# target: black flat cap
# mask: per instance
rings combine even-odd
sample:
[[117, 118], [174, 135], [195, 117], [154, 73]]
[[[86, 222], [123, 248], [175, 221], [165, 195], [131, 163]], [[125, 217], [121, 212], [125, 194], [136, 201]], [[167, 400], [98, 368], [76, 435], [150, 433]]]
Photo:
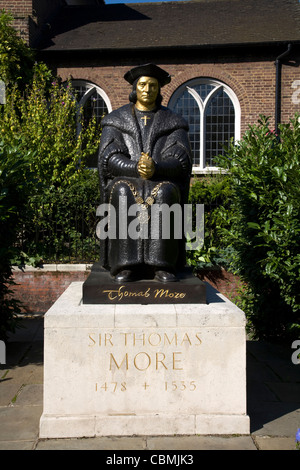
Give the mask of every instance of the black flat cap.
[[165, 71], [156, 65], [151, 63], [147, 64], [135, 67], [127, 72], [124, 76], [124, 79], [132, 85], [134, 82], [136, 80], [142, 76], [153, 77], [157, 79], [161, 86], [163, 86], [170, 83], [171, 79], [170, 75]]

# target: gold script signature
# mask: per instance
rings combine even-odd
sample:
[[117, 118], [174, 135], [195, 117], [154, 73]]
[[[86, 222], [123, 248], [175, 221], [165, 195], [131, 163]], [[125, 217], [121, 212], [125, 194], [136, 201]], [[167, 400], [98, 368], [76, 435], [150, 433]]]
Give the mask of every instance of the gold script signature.
[[135, 292], [127, 291], [129, 290], [124, 290], [125, 286], [123, 285], [116, 290], [104, 290], [103, 293], [107, 293], [110, 300], [113, 300], [118, 299], [118, 301], [122, 300], [123, 297], [144, 297], [146, 298], [150, 296], [150, 287], [144, 291]]
[[[125, 297], [140, 297], [149, 298], [151, 295], [151, 291], [149, 286], [146, 290], [144, 290], [133, 292], [125, 289], [124, 284], [117, 289], [102, 290], [104, 291], [102, 292], [107, 294], [109, 300], [116, 300], [121, 301]], [[161, 289], [154, 289], [154, 298], [166, 298], [183, 299], [187, 294], [183, 292], [172, 292], [168, 289], [164, 289], [160, 288]]]

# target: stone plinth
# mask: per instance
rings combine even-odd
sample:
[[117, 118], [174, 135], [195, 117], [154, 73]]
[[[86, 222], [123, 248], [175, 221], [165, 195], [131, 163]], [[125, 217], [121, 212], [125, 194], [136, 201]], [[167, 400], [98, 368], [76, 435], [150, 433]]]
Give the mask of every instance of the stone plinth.
[[86, 305], [82, 303], [82, 282], [72, 283], [45, 316], [44, 387], [44, 408], [40, 423], [40, 437], [45, 438], [138, 435], [249, 434], [249, 419], [246, 413], [246, 370], [245, 317], [243, 312], [207, 284], [207, 304], [103, 305]]
[[103, 268], [99, 263], [95, 263], [88, 278], [83, 284], [83, 296], [82, 300], [83, 304], [139, 304], [143, 305], [148, 304], [196, 303], [199, 304], [206, 303], [206, 284], [197, 277], [193, 275], [191, 268], [186, 268], [181, 272], [177, 274], [179, 282], [172, 282], [164, 283], [151, 279], [141, 280], [124, 284], [117, 284], [108, 271]]

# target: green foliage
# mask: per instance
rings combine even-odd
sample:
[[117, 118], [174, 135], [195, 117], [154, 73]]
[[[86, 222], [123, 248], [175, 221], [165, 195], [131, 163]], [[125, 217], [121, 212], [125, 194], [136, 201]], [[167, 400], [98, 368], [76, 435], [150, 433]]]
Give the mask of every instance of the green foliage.
[[[22, 152], [32, 151], [29, 166], [37, 181], [32, 190], [22, 217], [24, 229], [21, 251], [13, 259], [15, 263], [25, 261], [35, 265], [42, 260], [66, 258], [66, 253], [76, 252], [78, 246], [84, 243], [90, 247], [92, 243], [90, 229], [85, 229], [87, 233], [82, 240], [81, 230], [77, 229], [79, 216], [84, 213], [88, 221], [82, 221], [82, 225], [90, 227], [92, 220], [90, 200], [94, 202], [99, 200], [97, 178], [97, 190], [95, 184], [96, 176], [86, 168], [86, 161], [97, 151], [100, 140], [100, 127], [93, 118], [87, 123], [83, 123], [83, 116], [74, 98], [74, 94], [70, 84], [63, 85], [55, 78], [44, 64], [40, 63], [34, 66], [33, 82], [22, 92], [15, 87], [8, 93], [7, 104], [0, 109], [0, 135], [7, 145], [13, 145], [17, 142]], [[91, 188], [95, 190], [91, 196]], [[87, 193], [91, 199], [87, 199]]]
[[[66, 253], [75, 252], [79, 244], [87, 251], [91, 249], [92, 237], [91, 232], [95, 217], [95, 206], [92, 213], [91, 205], [88, 199], [94, 189], [92, 200], [99, 201], [98, 178], [96, 187], [96, 177], [85, 165], [87, 159], [97, 151], [100, 139], [100, 131], [95, 119], [84, 124], [70, 85], [62, 85], [43, 64], [35, 64], [32, 82], [22, 91], [16, 84], [7, 90], [6, 105], [0, 106], [1, 176], [0, 222], [1, 226], [0, 262], [1, 274], [0, 285], [1, 291], [0, 334], [4, 337], [7, 331], [13, 331], [19, 306], [10, 294], [10, 285], [13, 284], [11, 268], [12, 262], [24, 262], [37, 265], [45, 257], [66, 259]], [[78, 210], [84, 215], [85, 220], [81, 220], [81, 228], [76, 229]], [[82, 236], [82, 226], [86, 228]], [[93, 249], [98, 249], [94, 242]], [[93, 225], [93, 237], [95, 232]]]
[[22, 250], [18, 257], [14, 259], [14, 264], [27, 264], [38, 265], [44, 262], [74, 262], [83, 261], [90, 262], [99, 258], [99, 242], [96, 238], [96, 208], [100, 200], [98, 175], [95, 171], [87, 169], [80, 173], [75, 182], [71, 183], [66, 187], [52, 187], [32, 197], [23, 218], [23, 224], [24, 228]]
[[79, 177], [84, 168], [88, 157], [94, 154], [99, 146], [100, 136], [99, 128], [93, 118], [85, 127], [82, 122], [82, 117], [70, 85], [62, 86], [57, 79], [53, 78], [46, 66], [42, 64], [37, 64], [34, 69], [34, 76], [33, 81], [23, 95], [16, 87], [8, 94], [7, 102], [0, 115], [0, 134], [6, 142], [14, 142], [21, 134], [24, 150], [29, 149], [34, 152], [30, 165], [40, 184], [48, 188], [52, 186], [61, 187], [67, 186]]
[[23, 152], [20, 144], [12, 147], [0, 141], [0, 339], [6, 339], [6, 332], [10, 331], [14, 331], [17, 321], [15, 315], [19, 310], [18, 302], [11, 297], [11, 287], [13, 284], [10, 260], [15, 253], [14, 245], [18, 236], [21, 222], [22, 214], [24, 210], [28, 195], [33, 183], [29, 162], [32, 156], [30, 152]]
[[229, 264], [230, 251], [224, 244], [218, 228], [224, 224], [219, 215], [219, 206], [227, 207], [229, 206], [232, 193], [229, 179], [226, 175], [216, 174], [217, 175], [199, 177], [193, 183], [190, 188], [189, 195], [189, 202], [194, 208], [196, 204], [204, 204], [204, 242], [201, 250], [187, 251], [188, 263], [196, 269], [216, 267], [221, 266], [225, 267]]
[[0, 10], [0, 78], [8, 87], [16, 84], [23, 89], [24, 84], [28, 82], [31, 76], [33, 63], [34, 62], [33, 53], [23, 40], [18, 35], [15, 30], [11, 25], [13, 18], [10, 14], [4, 12], [4, 10]]
[[219, 164], [228, 170], [233, 192], [231, 211], [219, 210], [224, 221], [222, 232], [225, 241], [233, 247], [235, 253], [234, 264], [236, 270], [246, 282], [248, 287], [242, 306], [248, 317], [255, 336], [261, 338], [292, 338], [300, 334], [300, 320], [299, 315], [300, 301], [299, 292], [300, 270], [300, 215], [300, 124], [297, 116], [288, 124], [280, 125], [280, 139], [269, 127], [269, 120], [261, 115], [258, 125], [251, 126], [237, 146], [232, 144], [227, 154], [219, 159]]

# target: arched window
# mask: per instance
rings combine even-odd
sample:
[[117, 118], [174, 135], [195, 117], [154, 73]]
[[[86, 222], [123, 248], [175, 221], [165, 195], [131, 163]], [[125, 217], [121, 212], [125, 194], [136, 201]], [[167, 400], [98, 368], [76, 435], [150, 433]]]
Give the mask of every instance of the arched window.
[[[112, 109], [109, 98], [103, 90], [99, 87], [87, 81], [83, 80], [77, 80], [73, 79], [71, 83], [80, 112], [83, 113], [84, 121], [86, 124], [94, 115], [96, 118], [99, 124], [102, 118], [102, 117], [112, 111]], [[97, 154], [93, 155], [87, 163], [90, 168], [94, 168], [97, 167]], [[78, 120], [78, 134], [80, 133], [81, 127], [80, 120]]]
[[112, 111], [112, 108], [108, 97], [104, 91], [99, 87], [87, 81], [83, 80], [71, 80], [72, 87], [76, 93], [76, 97], [78, 104], [83, 110], [85, 119], [89, 120], [92, 116], [96, 116], [97, 120], [100, 121], [102, 117]]
[[172, 96], [169, 102], [169, 107], [176, 112], [180, 114], [187, 120], [190, 129], [189, 133], [193, 154], [193, 171], [196, 173], [204, 173], [218, 170], [215, 161], [215, 157], [223, 152], [231, 138], [238, 140], [240, 137], [240, 106], [237, 97], [227, 85], [212, 79], [202, 78], [198, 78], [187, 82], [178, 88]]

